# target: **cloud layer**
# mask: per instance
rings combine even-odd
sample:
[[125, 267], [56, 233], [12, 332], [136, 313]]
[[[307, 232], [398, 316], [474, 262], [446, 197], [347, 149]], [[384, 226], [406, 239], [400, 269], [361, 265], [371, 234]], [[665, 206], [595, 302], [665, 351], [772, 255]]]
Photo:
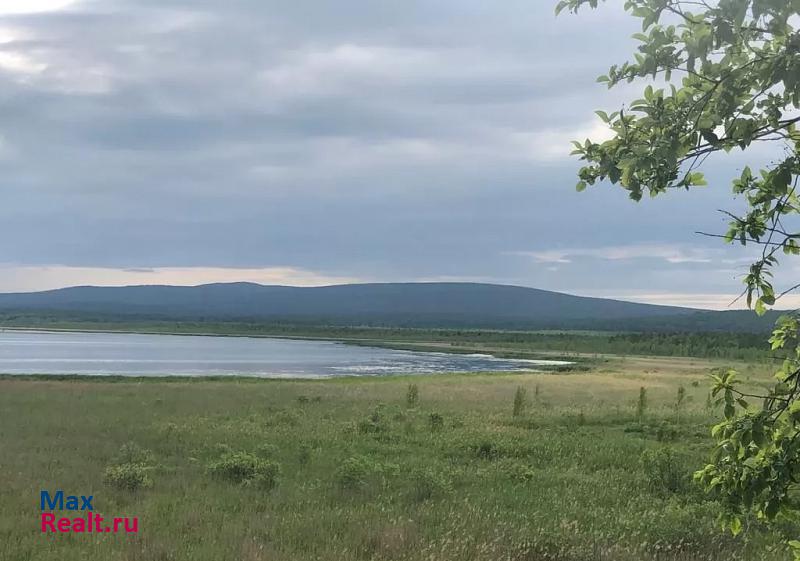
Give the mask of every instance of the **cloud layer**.
[[692, 233], [725, 229], [716, 208], [729, 208], [728, 164], [718, 163], [710, 188], [634, 205], [621, 193], [604, 186], [579, 195], [572, 190], [577, 162], [568, 157], [570, 139], [604, 134], [592, 111], [616, 108], [633, 90], [605, 91], [593, 78], [629, 55], [636, 26], [614, 3], [595, 13], [554, 18], [551, 3], [514, 0], [500, 4], [468, 0], [342, 3], [312, 1], [38, 0], [19, 10], [20, 3], [0, 2], [0, 165], [3, 175], [0, 215], [0, 256], [8, 280], [0, 289], [24, 290], [77, 283], [120, 284], [142, 281], [132, 269], [167, 271], [152, 278], [187, 283], [252, 276], [287, 283], [455, 279], [511, 283], [580, 293], [604, 289], [620, 297], [637, 294], [736, 293], [742, 254]]

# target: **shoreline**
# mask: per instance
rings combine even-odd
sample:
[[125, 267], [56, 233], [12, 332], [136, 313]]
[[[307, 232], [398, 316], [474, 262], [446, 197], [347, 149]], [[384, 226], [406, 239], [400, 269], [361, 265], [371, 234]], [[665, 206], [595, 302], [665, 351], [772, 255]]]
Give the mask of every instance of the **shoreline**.
[[572, 366], [579, 367], [591, 362], [594, 355], [590, 354], [548, 351], [544, 350], [516, 351], [506, 351], [499, 349], [488, 349], [475, 345], [465, 345], [457, 347], [436, 341], [393, 341], [389, 339], [373, 339], [358, 337], [330, 337], [307, 335], [298, 335], [226, 333], [179, 331], [159, 331], [140, 329], [112, 329], [18, 327], [14, 327], [0, 327], [0, 334], [4, 331], [58, 333], [130, 334], [141, 335], [160, 335], [186, 337], [194, 336], [201, 337], [217, 337], [311, 341], [324, 341], [356, 346], [415, 352], [425, 352], [453, 354], [483, 354], [497, 359], [520, 360], [529, 360], [533, 357], [539, 357], [533, 360], [547, 360], [557, 362], [569, 358], [568, 364], [554, 366]]
[[300, 381], [358, 380], [384, 378], [413, 378], [437, 376], [451, 376], [539, 374], [552, 374], [589, 370], [579, 361], [566, 361], [560, 356], [551, 360], [544, 358], [531, 359], [527, 352], [521, 357], [502, 356], [484, 349], [452, 348], [435, 344], [393, 342], [385, 340], [376, 340], [312, 337], [306, 336], [227, 334], [180, 332], [163, 332], [146, 330], [45, 328], [23, 327], [2, 327], [0, 332], [19, 333], [76, 333], [122, 335], [144, 335], [188, 337], [239, 337], [249, 339], [286, 340], [328, 342], [353, 346], [435, 355], [479, 355], [484, 358], [528, 363], [531, 367], [511, 370], [504, 369], [492, 370], [457, 370], [446, 372], [433, 371], [354, 374], [307, 374], [261, 373], [249, 375], [244, 373], [219, 373], [211, 372], [207, 374], [164, 373], [142, 374], [107, 373], [37, 372], [15, 373], [0, 371], [0, 380], [81, 381], [90, 380], [117, 382], [137, 382], [161, 380], [180, 381], [239, 381], [243, 380]]

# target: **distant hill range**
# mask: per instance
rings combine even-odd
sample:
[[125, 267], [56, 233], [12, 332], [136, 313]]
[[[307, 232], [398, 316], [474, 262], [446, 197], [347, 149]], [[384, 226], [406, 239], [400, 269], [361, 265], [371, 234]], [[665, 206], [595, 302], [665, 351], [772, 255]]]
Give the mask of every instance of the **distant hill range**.
[[358, 284], [315, 287], [268, 286], [250, 283], [228, 283], [185, 287], [181, 286], [75, 287], [32, 293], [0, 294], [0, 313], [6, 318], [19, 314], [129, 321], [134, 320], [250, 321], [266, 323], [512, 329], [582, 329], [650, 331], [767, 331], [774, 322], [777, 312], [760, 318], [748, 311], [709, 311], [578, 296], [524, 287], [469, 283], [406, 283]]

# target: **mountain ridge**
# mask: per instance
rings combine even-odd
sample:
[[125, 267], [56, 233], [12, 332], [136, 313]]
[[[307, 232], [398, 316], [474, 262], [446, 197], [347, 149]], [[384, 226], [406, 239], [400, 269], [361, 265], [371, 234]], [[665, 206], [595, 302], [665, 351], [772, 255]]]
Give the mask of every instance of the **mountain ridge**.
[[535, 329], [681, 330], [763, 331], [774, 321], [774, 313], [766, 318], [757, 318], [750, 312], [727, 311], [723, 312], [582, 296], [521, 286], [479, 283], [439, 282], [415, 283], [368, 283], [301, 287], [240, 282], [203, 284], [194, 286], [144, 285], [109, 287], [87, 285], [24, 293], [0, 293], [0, 311], [7, 314], [17, 312], [86, 315], [107, 318], [152, 318], [166, 320], [239, 321], [414, 327], [449, 327]]

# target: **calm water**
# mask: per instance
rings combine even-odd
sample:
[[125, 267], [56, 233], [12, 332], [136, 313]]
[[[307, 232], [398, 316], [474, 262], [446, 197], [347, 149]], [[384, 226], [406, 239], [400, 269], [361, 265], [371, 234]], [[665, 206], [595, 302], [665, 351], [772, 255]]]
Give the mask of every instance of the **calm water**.
[[0, 336], [0, 373], [11, 374], [152, 375], [237, 375], [282, 378], [312, 378], [342, 375], [384, 375], [388, 374], [487, 371], [521, 371], [567, 363], [563, 362], [501, 359], [479, 354], [461, 355], [443, 353], [403, 351], [347, 345], [335, 342], [256, 338], [92, 333], [66, 333], [19, 331], [1, 331]]

